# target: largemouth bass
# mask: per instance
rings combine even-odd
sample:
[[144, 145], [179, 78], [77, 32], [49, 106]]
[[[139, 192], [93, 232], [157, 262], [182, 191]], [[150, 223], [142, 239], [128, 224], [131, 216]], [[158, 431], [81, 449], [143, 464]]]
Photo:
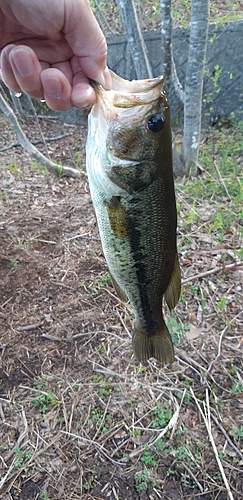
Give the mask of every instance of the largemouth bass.
[[135, 356], [139, 361], [144, 362], [153, 357], [162, 362], [171, 363], [174, 359], [173, 343], [162, 314], [162, 296], [172, 310], [179, 300], [181, 283], [176, 241], [176, 230], [177, 222], [172, 163], [172, 144], [169, 105], [163, 90], [163, 78], [133, 81], [124, 80], [111, 72], [112, 80], [112, 90], [106, 91], [99, 84], [94, 84], [97, 95], [97, 102], [93, 107], [89, 116], [86, 157], [91, 196], [95, 210], [104, 253], [114, 287], [120, 299], [124, 301], [129, 299], [135, 316], [132, 344]]

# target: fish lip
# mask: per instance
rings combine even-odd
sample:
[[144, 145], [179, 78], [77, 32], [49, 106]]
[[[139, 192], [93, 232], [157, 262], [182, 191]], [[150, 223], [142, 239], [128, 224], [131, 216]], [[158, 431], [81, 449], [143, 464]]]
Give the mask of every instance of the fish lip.
[[[134, 80], [130, 81], [122, 78], [114, 73], [113, 71], [109, 70], [111, 75], [112, 81], [111, 91], [118, 92], [122, 94], [133, 93], [141, 93], [146, 92], [153, 89], [160, 84], [163, 84], [165, 78], [161, 75], [157, 77], [153, 78]], [[94, 89], [98, 92], [111, 92], [105, 90], [102, 85], [97, 82], [93, 80], [89, 80]]]
[[129, 81], [118, 76], [110, 70], [110, 72], [112, 79], [112, 85], [111, 90], [105, 90], [98, 82], [91, 81], [91, 84], [95, 90], [98, 100], [103, 100], [103, 106], [106, 101], [108, 106], [111, 105], [115, 108], [132, 108], [139, 105], [143, 106], [151, 104], [157, 100], [163, 92], [163, 84], [164, 80], [163, 76], [159, 76], [152, 79], [133, 80]]
[[117, 166], [121, 165], [127, 167], [136, 166], [141, 164], [142, 162], [138, 160], [126, 159], [120, 159], [120, 158], [115, 156], [108, 153], [107, 155], [109, 162], [111, 166]]
[[[129, 81], [117, 75], [112, 71], [110, 69], [110, 73], [112, 81], [112, 85], [111, 90], [118, 92], [122, 94], [133, 93], [141, 93], [146, 92], [152, 90], [157, 86], [164, 83], [164, 77], [160, 75], [160, 76], [153, 78], [144, 79], [136, 80]], [[98, 87], [98, 90], [102, 90], [104, 91], [103, 87], [99, 84], [94, 82], [96, 87]]]

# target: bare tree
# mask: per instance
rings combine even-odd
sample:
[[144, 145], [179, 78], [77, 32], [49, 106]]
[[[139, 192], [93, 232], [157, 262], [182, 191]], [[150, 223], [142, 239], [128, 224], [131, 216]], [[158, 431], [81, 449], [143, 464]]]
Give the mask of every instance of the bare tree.
[[141, 29], [138, 21], [136, 9], [134, 4], [134, 0], [117, 0], [118, 5], [120, 10], [122, 21], [127, 38], [129, 48], [133, 61], [137, 79], [149, 78], [153, 77], [150, 63], [148, 57], [146, 46], [143, 37]]
[[184, 91], [178, 78], [173, 57], [172, 36], [171, 5], [171, 0], [161, 0], [160, 6], [162, 19], [161, 24], [162, 67], [162, 72], [164, 76], [165, 86], [165, 91], [169, 94], [172, 80], [175, 89], [180, 99], [184, 106], [184, 134], [181, 158], [182, 163], [181, 166], [174, 146], [174, 158], [177, 164], [175, 170], [178, 175], [183, 163], [183, 171], [187, 176], [190, 172], [193, 175], [197, 175], [197, 165], [200, 139], [201, 123], [202, 92], [208, 30], [210, 0], [192, 0], [191, 7], [191, 21], [190, 38], [188, 60], [186, 74], [185, 90]]
[[172, 70], [172, 60], [173, 56], [172, 51], [172, 27], [171, 4], [171, 0], [161, 0], [160, 4], [161, 18], [161, 71], [164, 78], [164, 87], [165, 91], [169, 96], [171, 86]]
[[209, 14], [210, 0], [192, 0], [191, 11], [191, 22], [189, 52], [186, 75], [184, 109], [184, 134], [182, 150], [182, 158], [184, 165], [185, 173], [190, 173], [197, 176], [197, 165], [200, 139], [201, 127], [202, 94], [203, 86], [203, 81], [206, 53], [206, 47], [208, 34]]

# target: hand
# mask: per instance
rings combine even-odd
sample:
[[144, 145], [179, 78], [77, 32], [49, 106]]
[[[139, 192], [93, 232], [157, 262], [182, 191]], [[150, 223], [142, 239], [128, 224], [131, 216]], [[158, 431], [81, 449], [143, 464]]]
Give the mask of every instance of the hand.
[[111, 84], [111, 78], [106, 63], [107, 45], [104, 37], [94, 17], [88, 0], [0, 0], [0, 65], [2, 78], [6, 85], [16, 92], [23, 92], [32, 97], [44, 98], [49, 107], [54, 110], [67, 110], [74, 106], [81, 108], [92, 106], [96, 100], [95, 92], [88, 80], [93, 79], [109, 90]]

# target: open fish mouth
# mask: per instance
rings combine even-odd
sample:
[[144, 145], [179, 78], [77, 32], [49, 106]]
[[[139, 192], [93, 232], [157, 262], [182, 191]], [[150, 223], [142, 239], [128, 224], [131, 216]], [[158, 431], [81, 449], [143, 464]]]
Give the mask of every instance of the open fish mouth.
[[[98, 101], [102, 101], [103, 105], [103, 111], [107, 114], [108, 109], [111, 107], [118, 108], [119, 115], [121, 110], [128, 110], [131, 108], [148, 105], [149, 106], [161, 96], [163, 85], [163, 76], [151, 79], [136, 80], [130, 81], [123, 79], [111, 71], [110, 71], [112, 79], [112, 88], [108, 91], [103, 89], [101, 85], [94, 82], [92, 83], [95, 89], [97, 95]], [[144, 114], [144, 107], [143, 112]], [[115, 119], [115, 112], [114, 117]]]

